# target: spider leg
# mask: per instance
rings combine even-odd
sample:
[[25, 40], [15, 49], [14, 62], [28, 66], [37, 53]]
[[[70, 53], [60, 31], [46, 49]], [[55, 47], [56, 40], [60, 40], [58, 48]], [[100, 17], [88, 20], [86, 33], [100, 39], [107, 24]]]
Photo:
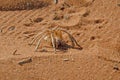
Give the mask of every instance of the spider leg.
[[69, 39], [70, 39], [72, 43], [72, 47], [76, 46], [75, 45], [74, 40], [71, 34], [66, 31], [66, 30], [60, 28], [58, 29], [66, 33], [67, 35], [68, 33]]
[[31, 46], [33, 44], [39, 35], [40, 37], [43, 33], [43, 36], [45, 32], [46, 34], [47, 30], [46, 30], [44, 31], [43, 31], [37, 34], [30, 43]]
[[60, 27], [57, 26], [51, 29], [53, 30], [51, 31], [56, 30]]
[[[69, 33], [66, 30], [63, 29], [60, 29], [62, 31], [66, 33], [67, 33], [72, 43], [73, 48], [75, 44], [82, 49], [82, 47], [77, 42], [74, 37]], [[74, 43], [76, 43], [74, 44]]]
[[78, 43], [72, 35], [72, 38], [76, 45], [82, 49], [82, 48]]
[[55, 54], [56, 52], [55, 40], [53, 33], [51, 31], [51, 37], [52, 45], [54, 49]]
[[36, 52], [41, 42], [41, 40], [48, 34], [44, 34], [39, 40], [35, 49]]

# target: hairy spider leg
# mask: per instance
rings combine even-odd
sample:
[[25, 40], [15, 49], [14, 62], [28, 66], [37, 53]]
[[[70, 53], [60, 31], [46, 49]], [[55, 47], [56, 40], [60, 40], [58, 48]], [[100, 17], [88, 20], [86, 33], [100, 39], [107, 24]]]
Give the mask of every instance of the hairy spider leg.
[[47, 34], [47, 33], [43, 35], [42, 36], [39, 40], [35, 49], [36, 52], [38, 48], [39, 47], [42, 40], [43, 38], [44, 40], [44, 38]]
[[54, 49], [55, 54], [56, 52], [55, 40], [53, 32], [51, 32], [51, 35], [52, 45]]
[[41, 36], [43, 33], [43, 35], [49, 30], [45, 30], [45, 31], [38, 33], [33, 39], [30, 43], [31, 46], [33, 43], [34, 43], [38, 36]]
[[63, 31], [67, 33], [70, 37], [72, 41], [73, 42], [79, 47], [81, 48], [81, 46], [80, 46], [72, 35], [66, 31], [62, 29]]
[[[61, 29], [63, 31], [68, 34], [72, 42], [73, 43], [74, 43], [79, 47], [82, 49], [82, 48], [77, 42], [73, 36], [65, 30]], [[74, 46], [73, 45], [73, 47], [74, 47]]]
[[75, 45], [75, 44], [72, 38], [72, 35], [65, 30], [60, 28], [60, 30], [66, 33], [67, 34], [68, 34], [70, 41], [71, 39], [72, 47], [76, 46]]

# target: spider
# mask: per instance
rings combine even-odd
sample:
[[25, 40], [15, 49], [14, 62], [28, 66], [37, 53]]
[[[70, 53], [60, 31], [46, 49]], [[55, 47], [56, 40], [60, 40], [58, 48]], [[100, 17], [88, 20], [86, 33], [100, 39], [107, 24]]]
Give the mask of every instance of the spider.
[[54, 52], [56, 52], [56, 48], [57, 50], [60, 46], [65, 44], [65, 43], [62, 36], [63, 36], [62, 32], [66, 33], [69, 37], [70, 40], [72, 44], [73, 49], [75, 45], [75, 44], [81, 49], [83, 48], [80, 46], [72, 35], [64, 29], [62, 28], [57, 27], [50, 29], [46, 29], [43, 31], [37, 34], [30, 43], [31, 46], [39, 37], [39, 39], [37, 45], [35, 49], [36, 52], [38, 48], [39, 47], [41, 42], [43, 39], [50, 43], [54, 49]]

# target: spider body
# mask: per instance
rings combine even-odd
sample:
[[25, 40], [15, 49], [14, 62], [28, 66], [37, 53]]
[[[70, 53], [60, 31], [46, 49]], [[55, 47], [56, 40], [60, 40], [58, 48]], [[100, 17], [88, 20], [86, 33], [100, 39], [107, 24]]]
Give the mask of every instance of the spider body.
[[[60, 47], [59, 46], [63, 44], [62, 39], [63, 41], [62, 32], [59, 30], [53, 30], [52, 34], [53, 33], [54, 42], [56, 49]], [[51, 30], [44, 39], [44, 40], [50, 44], [52, 47], [53, 44], [52, 43]]]
[[[54, 31], [53, 32], [54, 38], [57, 40], [63, 40], [62, 33], [60, 30], [56, 30]], [[52, 33], [50, 33], [43, 39], [50, 43], [52, 42], [51, 39], [51, 35], [50, 34]]]
[[58, 49], [60, 46], [65, 44], [64, 40], [63, 39], [63, 33], [62, 35], [63, 32], [67, 34], [68, 35], [70, 40], [72, 44], [72, 48], [73, 46], [74, 48], [75, 44], [81, 48], [82, 48], [77, 42], [74, 37], [70, 34], [64, 29], [57, 27], [51, 29], [47, 29], [43, 31], [40, 33], [39, 33], [35, 36], [30, 44], [32, 45], [35, 41], [39, 38], [37, 45], [35, 49], [36, 52], [38, 48], [40, 45], [42, 39], [43, 41], [43, 39], [51, 45], [52, 45], [52, 48], [53, 46], [55, 53], [57, 48]]

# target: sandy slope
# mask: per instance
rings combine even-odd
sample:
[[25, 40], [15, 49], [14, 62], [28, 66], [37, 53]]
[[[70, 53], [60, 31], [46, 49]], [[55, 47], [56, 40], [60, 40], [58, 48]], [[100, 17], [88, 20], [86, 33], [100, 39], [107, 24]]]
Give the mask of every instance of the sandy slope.
[[[119, 25], [120, 19], [120, 8], [117, 4], [120, 2], [116, 0], [64, 0], [66, 1], [62, 0], [56, 5], [54, 4], [48, 1], [48, 3], [51, 3], [49, 6], [43, 7], [39, 9], [28, 10], [4, 11], [0, 11], [0, 52], [0, 80], [120, 80], [120, 23]], [[67, 29], [76, 39], [78, 42], [83, 48], [82, 50], [74, 49], [69, 49], [65, 51], [60, 51], [55, 54], [54, 53], [52, 48], [46, 48], [47, 52], [34, 52], [35, 45], [29, 46], [28, 43], [32, 40], [33, 36], [44, 29], [56, 26], [57, 25], [58, 25], [63, 28]], [[32, 62], [24, 64], [22, 66], [17, 63], [25, 59], [28, 59], [31, 58]], [[34, 23], [31, 23], [30, 19], [34, 20]], [[65, 40], [69, 41], [66, 39], [67, 35], [64, 35]], [[42, 45], [48, 45], [43, 42]], [[16, 52], [15, 55], [14, 54], [13, 56], [14, 52]]]

